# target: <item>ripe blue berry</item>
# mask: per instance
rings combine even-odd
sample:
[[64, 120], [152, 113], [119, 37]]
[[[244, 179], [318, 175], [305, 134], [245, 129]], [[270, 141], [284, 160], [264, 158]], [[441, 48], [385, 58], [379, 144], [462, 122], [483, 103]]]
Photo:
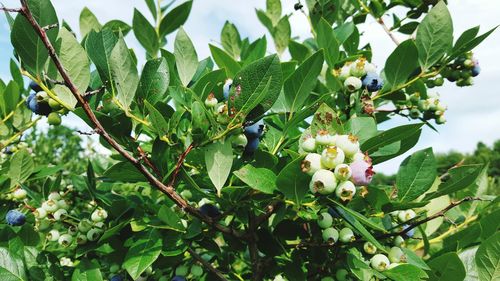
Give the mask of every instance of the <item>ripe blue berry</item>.
[[199, 209], [201, 213], [209, 217], [214, 218], [220, 216], [221, 214], [219, 210], [215, 205], [209, 203], [202, 205]]
[[110, 280], [111, 281], [122, 281], [124, 280], [122, 276], [120, 275], [115, 275], [111, 277]]
[[175, 276], [170, 280], [173, 281], [186, 281], [185, 277], [183, 276]]
[[262, 136], [264, 128], [264, 124], [262, 120], [259, 121], [251, 125], [244, 128], [244, 132], [248, 139], [258, 138]]
[[380, 76], [376, 73], [372, 72], [370, 72], [366, 74], [362, 80], [362, 86], [368, 90], [370, 92], [372, 92], [380, 90], [383, 86], [383, 81]]
[[229, 98], [230, 91], [232, 84], [233, 80], [231, 79], [227, 79], [225, 82], [224, 86], [223, 87], [223, 95], [226, 100]]
[[477, 64], [475, 64], [471, 71], [471, 75], [474, 77], [478, 76], [480, 74], [481, 70], [480, 66]]
[[258, 138], [251, 138], [253, 139], [249, 139], [248, 143], [245, 147], [245, 149], [243, 155], [245, 156], [249, 156], [253, 155], [253, 154], [257, 149], [259, 145], [260, 141], [260, 139]]
[[29, 86], [33, 91], [37, 93], [43, 91], [43, 90], [36, 82], [32, 81], [31, 81], [29, 85]]
[[[406, 236], [410, 238], [414, 236], [415, 232], [415, 228], [412, 228], [412, 229], [405, 233], [405, 237]], [[405, 231], [408, 227], [409, 229], [409, 225], [404, 225], [403, 228]]]
[[26, 219], [25, 215], [21, 212], [17, 210], [9, 210], [6, 215], [6, 220], [9, 225], [16, 226], [20, 226], [24, 224], [26, 220]]

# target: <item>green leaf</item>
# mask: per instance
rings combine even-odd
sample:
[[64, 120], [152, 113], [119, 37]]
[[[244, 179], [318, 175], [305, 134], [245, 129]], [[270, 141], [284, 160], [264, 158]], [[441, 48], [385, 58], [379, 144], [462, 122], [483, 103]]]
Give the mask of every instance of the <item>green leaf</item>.
[[89, 33], [93, 30], [97, 32], [101, 30], [102, 27], [95, 15], [86, 7], [84, 7], [80, 14], [79, 22], [80, 28], [80, 34], [83, 38]]
[[269, 18], [271, 21], [273, 26], [277, 24], [280, 19], [282, 11], [281, 0], [267, 0], [266, 3], [266, 13]]
[[451, 50], [453, 42], [453, 25], [451, 16], [444, 1], [439, 1], [429, 12], [420, 24], [417, 30], [415, 43], [418, 49], [420, 66], [424, 69], [428, 69], [442, 58], [447, 52]]
[[421, 150], [414, 153], [403, 161], [398, 171], [396, 178], [396, 184], [398, 192], [398, 199], [402, 202], [409, 202], [414, 200], [430, 189], [437, 175], [436, 168], [436, 161], [431, 147], [426, 149]]
[[301, 64], [289, 78], [284, 82], [284, 90], [286, 103], [290, 112], [296, 112], [301, 109], [317, 82], [317, 78], [321, 71], [324, 59], [323, 50], [320, 50], [311, 56]]
[[285, 197], [294, 201], [298, 205], [300, 204], [306, 195], [309, 191], [309, 183], [312, 178], [302, 171], [301, 166], [303, 156], [294, 160], [284, 167], [278, 175], [276, 181], [276, 185], [279, 191], [283, 193]]
[[463, 280], [466, 275], [465, 269], [463, 264], [456, 252], [449, 252], [431, 260], [428, 264], [432, 271], [430, 273], [429, 280], [438, 281], [450, 281]]
[[217, 190], [218, 194], [220, 194], [221, 190], [225, 183], [230, 173], [232, 167], [233, 159], [232, 149], [230, 141], [226, 140], [225, 142], [217, 141], [207, 146], [205, 153], [205, 164], [206, 164], [209, 177]]
[[18, 103], [21, 97], [20, 89], [19, 88], [18, 84], [14, 81], [10, 81], [6, 88], [2, 91], [0, 89], [0, 113], [1, 113], [3, 117], [5, 117], [15, 110]]
[[110, 179], [114, 181], [125, 182], [135, 182], [146, 181], [146, 179], [143, 174], [142, 174], [129, 162], [118, 162], [112, 166], [104, 172], [103, 176]]
[[491, 281], [500, 279], [500, 234], [498, 231], [497, 233], [481, 243], [477, 251], [475, 259], [479, 276], [479, 281]]
[[379, 149], [388, 145], [402, 140], [416, 133], [425, 123], [418, 123], [416, 124], [412, 124], [396, 127], [380, 133], [376, 136], [369, 139], [364, 142], [361, 147], [361, 150], [367, 152], [371, 155], [371, 154]]
[[309, 55], [310, 57], [310, 50], [305, 45], [293, 40], [292, 39], [289, 43], [288, 48], [291, 56], [294, 61], [295, 59], [298, 63], [302, 63]]
[[417, 48], [413, 40], [406, 40], [399, 45], [388, 58], [385, 65], [384, 70], [385, 75], [387, 83], [392, 87], [389, 89], [396, 89], [407, 81], [408, 77], [413, 73], [418, 66], [418, 53]]
[[458, 38], [453, 49], [452, 57], [455, 57], [466, 52], [471, 50], [477, 46], [483, 41], [494, 31], [495, 31], [498, 26], [496, 26], [483, 34], [475, 38], [479, 30], [479, 25], [466, 31]]
[[238, 72], [241, 68], [241, 65], [228, 54], [223, 50], [213, 45], [209, 44], [209, 47], [213, 58], [217, 65], [221, 68], [225, 70], [227, 78], [228, 77], [235, 77]]
[[360, 213], [357, 212], [347, 207], [346, 207], [339, 203], [333, 200], [329, 200], [333, 203], [339, 208], [340, 208], [365, 225], [371, 228], [371, 229], [379, 231], [384, 233], [387, 232], [385, 228], [383, 226], [373, 222]]
[[184, 86], [187, 86], [193, 77], [196, 72], [199, 63], [198, 60], [197, 54], [192, 42], [186, 33], [183, 28], [180, 28], [176, 35], [174, 47], [174, 53], [176, 61], [177, 70], [181, 81]]
[[[14, 48], [21, 59], [22, 65], [27, 71], [36, 76], [40, 76], [45, 67], [48, 57], [48, 53], [42, 41], [29, 22], [22, 14], [18, 13], [13, 24], [11, 34], [11, 41]], [[41, 27], [56, 24], [58, 24], [57, 16], [50, 0], [28, 0], [28, 5], [34, 18]], [[59, 30], [58, 25], [46, 32], [48, 38], [53, 44], [55, 41]]]
[[242, 69], [237, 73], [234, 80], [230, 91], [229, 106], [244, 115], [248, 114], [248, 120], [261, 115], [271, 108], [278, 97], [282, 86], [282, 74], [279, 59], [275, 54], [253, 62]]
[[252, 188], [260, 191], [267, 194], [271, 194], [277, 189], [276, 184], [276, 180], [277, 176], [271, 170], [263, 168], [256, 168], [249, 164], [247, 164], [239, 170], [234, 172], [237, 177]]
[[107, 85], [111, 84], [112, 77], [111, 70], [111, 63], [110, 59], [113, 49], [118, 42], [118, 38], [110, 29], [104, 29], [100, 32], [91, 31], [85, 41], [85, 48], [90, 59], [91, 59], [99, 73], [100, 77], [102, 81], [108, 81]]
[[160, 38], [164, 37], [177, 29], [186, 22], [191, 10], [192, 5], [193, 1], [187, 1], [178, 6], [174, 8], [166, 15], [165, 15], [161, 21], [159, 31], [160, 29]]
[[240, 35], [235, 25], [231, 23], [228, 21], [226, 21], [222, 30], [221, 35], [221, 43], [223, 47], [233, 58], [237, 59], [240, 57], [241, 51], [241, 44], [242, 44], [241, 40]]
[[288, 16], [284, 16], [284, 17], [280, 19], [276, 26], [274, 28], [272, 34], [274, 41], [276, 50], [278, 54], [282, 54], [286, 49], [290, 40], [291, 36], [291, 29], [289, 21]]
[[345, 130], [350, 133], [358, 137], [360, 144], [363, 144], [368, 139], [377, 135], [377, 127], [375, 119], [371, 117], [356, 117], [348, 120], [345, 124]]
[[134, 9], [133, 24], [133, 29], [135, 36], [139, 42], [146, 50], [150, 54], [154, 56], [158, 51], [159, 47], [159, 41], [156, 32], [154, 28], [144, 16], [136, 9]]
[[163, 136], [167, 134], [169, 129], [169, 125], [159, 110], [157, 109], [147, 101], [145, 101], [145, 105], [147, 110], [149, 113], [149, 118], [153, 127], [155, 130], [158, 136]]
[[333, 31], [332, 27], [326, 20], [322, 18], [318, 24], [317, 29], [317, 39], [318, 47], [323, 49], [325, 53], [325, 59], [327, 63], [330, 68], [335, 68], [340, 52], [339, 47], [339, 43]]
[[384, 246], [360, 223], [354, 216], [349, 213], [351, 212], [347, 212], [347, 208], [343, 206], [339, 203], [333, 200], [329, 199], [330, 202], [335, 203], [336, 206], [335, 209], [344, 220], [348, 223], [362, 236], [368, 241], [369, 241], [380, 250], [384, 252], [387, 252]]
[[340, 119], [337, 113], [325, 103], [322, 103], [314, 114], [314, 117], [312, 122], [310, 128], [312, 135], [316, 135], [318, 131], [323, 130], [327, 131], [331, 134], [343, 134], [344, 130]]
[[148, 231], [143, 232], [140, 238], [133, 242], [126, 255], [123, 264], [123, 268], [125, 268], [134, 281], [141, 276], [140, 275], [159, 257], [162, 247], [162, 238], [156, 230], [153, 229]]
[[116, 98], [125, 109], [128, 110], [134, 98], [139, 81], [138, 73], [134, 61], [122, 36], [112, 50], [109, 60], [111, 75], [114, 87], [116, 89], [115, 96]]
[[112, 31], [116, 36], [119, 36], [120, 33], [123, 34], [124, 38], [132, 29], [132, 27], [126, 23], [120, 20], [112, 20], [103, 25], [105, 26], [101, 29], [108, 29]]
[[146, 4], [148, 8], [151, 13], [151, 14], [155, 19], [157, 16], [156, 2], [153, 0], [145, 0]]
[[422, 258], [417, 255], [416, 253], [411, 250], [407, 248], [401, 248], [404, 253], [405, 254], [407, 263], [415, 266], [424, 270], [430, 270], [430, 267], [424, 262]]
[[464, 165], [450, 169], [448, 173], [449, 173], [450, 177], [447, 181], [441, 184], [436, 192], [428, 194], [425, 198], [425, 200], [429, 200], [461, 190], [470, 186], [476, 183], [477, 178], [479, 177], [484, 166], [481, 164], [475, 164], [471, 165]]
[[15, 153], [12, 157], [9, 168], [8, 175], [11, 181], [10, 186], [11, 188], [17, 185], [22, 183], [30, 176], [34, 169], [34, 162], [32, 157], [28, 151], [23, 149]]
[[26, 274], [24, 265], [22, 259], [21, 259], [13, 254], [6, 248], [0, 247], [0, 280], [5, 281], [19, 281], [28, 280]]
[[139, 84], [138, 90], [136, 96], [139, 102], [147, 101], [154, 104], [164, 98], [170, 82], [170, 71], [166, 59], [162, 57], [163, 58], [159, 58], [147, 61], [143, 69]]
[[273, 30], [273, 24], [271, 20], [265, 12], [259, 9], [256, 9], [256, 13], [259, 20], [267, 29], [271, 34]]
[[[64, 68], [78, 90], [80, 94], [84, 94], [86, 91], [90, 82], [90, 62], [84, 48], [79, 43], [70, 31], [63, 27], [61, 28], [59, 36], [61, 44], [59, 54], [59, 58]], [[73, 108], [77, 103], [76, 99], [69, 89], [63, 85], [55, 85], [53, 89], [54, 93], [66, 104]], [[57, 80], [62, 80], [60, 73], [54, 78]]]
[[402, 264], [390, 269], [385, 271], [382, 273], [391, 279], [391, 280], [398, 281], [415, 281], [428, 280], [428, 275], [421, 269], [413, 265], [409, 264]]
[[158, 213], [158, 218], [163, 222], [169, 226], [172, 230], [183, 232], [185, 228], [182, 223], [181, 220], [175, 211], [165, 205], [162, 205], [159, 210]]
[[86, 260], [84, 260], [78, 264], [75, 269], [72, 275], [71, 280], [72, 281], [101, 281], [103, 280], [99, 265], [91, 263]]

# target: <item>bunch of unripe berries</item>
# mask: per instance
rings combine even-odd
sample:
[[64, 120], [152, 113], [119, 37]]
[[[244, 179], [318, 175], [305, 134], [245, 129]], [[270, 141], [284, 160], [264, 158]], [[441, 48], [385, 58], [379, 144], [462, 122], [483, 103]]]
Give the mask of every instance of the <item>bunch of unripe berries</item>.
[[33, 81], [30, 83], [30, 87], [34, 92], [31, 93], [26, 100], [26, 106], [34, 113], [38, 115], [47, 116], [48, 124], [56, 126], [61, 124], [61, 115], [67, 114], [67, 110], [62, 107], [60, 103], [53, 99], [48, 96], [38, 84]]
[[33, 213], [36, 220], [36, 228], [41, 232], [46, 232], [46, 239], [50, 242], [56, 242], [65, 247], [69, 247], [75, 243], [79, 245], [85, 244], [89, 241], [97, 241], [104, 232], [105, 228], [104, 222], [108, 215], [106, 210], [96, 207], [92, 204], [88, 205], [92, 208], [90, 219], [85, 218], [81, 219], [75, 217], [77, 211], [71, 210], [71, 203], [64, 198], [65, 193], [53, 192], [48, 195], [47, 200], [42, 202], [41, 206], [35, 209]]
[[307, 134], [301, 138], [300, 145], [301, 152], [306, 152], [307, 154], [302, 162], [301, 167], [302, 171], [312, 176], [310, 184], [310, 190], [313, 194], [328, 195], [334, 193], [342, 201], [348, 201], [352, 199], [357, 190], [356, 186], [365, 186], [370, 183], [374, 174], [371, 159], [360, 151], [360, 146], [357, 137], [351, 134], [345, 135], [331, 134], [325, 130], [319, 130], [316, 135]]
[[383, 86], [383, 81], [376, 71], [377, 71], [375, 65], [371, 64], [365, 58], [361, 58], [353, 62], [349, 62], [345, 63], [343, 67], [334, 71], [334, 75], [338, 77], [342, 81], [345, 88], [348, 92], [354, 92], [361, 89], [366, 90], [369, 92], [374, 92], [380, 90]]
[[419, 92], [416, 92], [410, 95], [405, 94], [406, 100], [395, 105], [401, 110], [408, 110], [408, 116], [413, 119], [419, 119], [430, 120], [434, 119], [437, 124], [444, 124], [446, 121], [444, 114], [448, 107], [440, 101], [440, 97], [438, 93], [428, 93], [427, 98], [423, 98]]
[[[469, 86], [473, 85], [473, 77], [479, 76], [481, 69], [477, 59], [474, 58], [472, 51], [460, 56], [442, 70], [441, 75], [449, 81], [452, 82], [456, 82], [456, 85], [461, 87], [465, 86]], [[436, 82], [438, 79], [434, 80], [427, 80], [426, 85], [430, 88], [437, 86], [441, 86]]]
[[[235, 148], [243, 150], [243, 155], [250, 156], [256, 151], [260, 143], [260, 140], [264, 132], [264, 122], [261, 120], [250, 124], [244, 127], [243, 133], [237, 135], [232, 138], [232, 143]], [[205, 105], [209, 110], [213, 110], [218, 123], [225, 125], [229, 124], [235, 113], [229, 109], [227, 100], [228, 100], [233, 81], [232, 79], [227, 79], [223, 87], [223, 96], [225, 100], [224, 102], [220, 103], [219, 102], [213, 93], [210, 93], [205, 101]], [[237, 96], [242, 91], [239, 85], [235, 89]]]

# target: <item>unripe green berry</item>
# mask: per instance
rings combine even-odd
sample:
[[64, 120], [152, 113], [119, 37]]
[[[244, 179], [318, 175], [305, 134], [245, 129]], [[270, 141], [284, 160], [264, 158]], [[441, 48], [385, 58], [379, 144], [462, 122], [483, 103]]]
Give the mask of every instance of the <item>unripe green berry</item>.
[[322, 231], [322, 237], [325, 242], [329, 242], [329, 243], [333, 242], [333, 243], [337, 242], [339, 237], [339, 233], [335, 228], [331, 227], [323, 230]]
[[60, 220], [64, 219], [65, 215], [67, 215], [68, 214], [66, 210], [64, 209], [59, 209], [53, 213], [53, 216], [56, 221], [60, 221]]
[[51, 98], [49, 98], [48, 103], [49, 106], [55, 111], [60, 110], [62, 107], [60, 103], [55, 100]]
[[48, 200], [52, 200], [57, 201], [61, 199], [61, 195], [57, 192], [51, 192], [48, 196]]
[[394, 246], [399, 247], [403, 247], [405, 244], [404, 238], [401, 236], [397, 236], [395, 237], [393, 242]]
[[120, 270], [120, 266], [117, 264], [115, 263], [111, 265], [109, 270], [111, 273], [115, 273], [119, 271]]
[[12, 193], [14, 199], [21, 200], [25, 199], [27, 197], [27, 193], [26, 190], [25, 190], [21, 188], [17, 188], [13, 193], [13, 195]]
[[363, 246], [363, 251], [364, 249], [365, 253], [372, 255], [376, 253], [377, 249], [371, 242], [365, 242]]
[[96, 228], [93, 228], [89, 230], [86, 235], [88, 240], [91, 241], [96, 241], [100, 237], [102, 232], [101, 230]]
[[35, 218], [40, 220], [41, 219], [46, 218], [47, 214], [47, 211], [43, 208], [37, 208], [33, 213], [33, 214], [35, 217]]
[[190, 271], [192, 275], [196, 277], [201, 277], [199, 276], [203, 275], [203, 270], [201, 266], [197, 265], [194, 265], [192, 266]]
[[48, 213], [52, 213], [58, 210], [58, 206], [56, 201], [50, 199], [42, 203], [42, 208]]
[[97, 209], [92, 213], [91, 217], [92, 221], [97, 222], [101, 222], [106, 219], [108, 215], [106, 211], [107, 210], [101, 209]]
[[50, 125], [57, 126], [61, 124], [62, 120], [60, 116], [57, 112], [51, 112], [48, 116], [47, 118], [49, 126]]
[[340, 269], [336, 271], [335, 276], [337, 280], [338, 281], [344, 281], [348, 280], [348, 274], [349, 274], [347, 270], [345, 269]]
[[324, 212], [318, 215], [318, 225], [322, 228], [328, 228], [332, 226], [333, 220], [332, 216], [327, 212]]
[[66, 247], [70, 246], [71, 245], [73, 241], [73, 237], [71, 235], [67, 234], [64, 234], [59, 237], [58, 242], [61, 246]]
[[388, 257], [391, 262], [399, 263], [402, 262], [406, 262], [406, 257], [403, 251], [398, 247], [392, 247], [389, 252], [389, 253]]
[[92, 223], [87, 219], [83, 219], [79, 222], [78, 227], [79, 231], [83, 233], [87, 233], [92, 227]]
[[376, 254], [371, 258], [370, 263], [373, 269], [377, 270], [378, 271], [383, 271], [387, 269], [390, 264], [390, 262], [388, 258], [385, 255], [381, 254]]
[[58, 241], [58, 240], [60, 236], [60, 234], [58, 230], [54, 230], [54, 229], [50, 231], [49, 232], [46, 237], [47, 237], [48, 240], [53, 242]]
[[180, 194], [184, 199], [188, 200], [192, 198], [192, 194], [190, 190], [184, 189], [186, 190], [183, 190]]
[[88, 239], [86, 235], [84, 234], [79, 234], [78, 236], [77, 234], [76, 241], [78, 245], [83, 245], [87, 243]]
[[188, 275], [188, 270], [189, 270], [187, 266], [183, 265], [181, 265], [177, 267], [175, 271], [175, 275], [181, 276], [185, 276]]
[[345, 243], [351, 242], [355, 240], [355, 237], [353, 231], [349, 228], [344, 228], [340, 230], [339, 237], [340, 241], [344, 242]]

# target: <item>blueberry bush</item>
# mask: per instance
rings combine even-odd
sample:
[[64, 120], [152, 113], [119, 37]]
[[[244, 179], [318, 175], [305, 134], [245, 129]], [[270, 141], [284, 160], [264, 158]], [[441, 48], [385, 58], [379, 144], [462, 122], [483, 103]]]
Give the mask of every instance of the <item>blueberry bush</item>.
[[[258, 39], [242, 38], [235, 25], [226, 21], [221, 32], [220, 42], [209, 46], [211, 57], [200, 59], [188, 33], [182, 28], [197, 1], [179, 3], [145, 0], [151, 16], [134, 9], [132, 25], [116, 19], [102, 24], [88, 8], [81, 11], [79, 31], [59, 18], [50, 0], [21, 0], [18, 7], [2, 7], [11, 29], [11, 42], [15, 50], [10, 63], [12, 81], [0, 81], [0, 280], [325, 280], [498, 280], [500, 269], [499, 203], [488, 176], [488, 163], [458, 163], [439, 173], [432, 147], [418, 151], [404, 159], [392, 185], [371, 182], [379, 164], [404, 154], [417, 144], [422, 130], [437, 130], [445, 121], [446, 107], [434, 89], [450, 81], [460, 87], [472, 85], [481, 68], [471, 51], [495, 30], [479, 33], [479, 27], [470, 28], [454, 39], [453, 22], [445, 1], [429, 0], [299, 0], [290, 11], [282, 8], [280, 0], [267, 0], [265, 10], [256, 9], [256, 16], [270, 33]], [[368, 20], [378, 22], [395, 46], [384, 65], [374, 66], [370, 44], [360, 45], [360, 25]], [[308, 18], [311, 32], [310, 38], [291, 38], [290, 15], [300, 13]], [[82, 119], [92, 129], [76, 132], [59, 125], [67, 117]], [[378, 126], [385, 121], [403, 116], [409, 123], [383, 131]], [[82, 144], [80, 135], [96, 135], [103, 149], [94, 149], [92, 143]], [[43, 118], [52, 126], [48, 132], [29, 131]], [[134, 36], [144, 49], [129, 49], [124, 38]], [[146, 61], [137, 61], [136, 52], [146, 52]], [[167, 38], [173, 41], [173, 48], [167, 48]]]

